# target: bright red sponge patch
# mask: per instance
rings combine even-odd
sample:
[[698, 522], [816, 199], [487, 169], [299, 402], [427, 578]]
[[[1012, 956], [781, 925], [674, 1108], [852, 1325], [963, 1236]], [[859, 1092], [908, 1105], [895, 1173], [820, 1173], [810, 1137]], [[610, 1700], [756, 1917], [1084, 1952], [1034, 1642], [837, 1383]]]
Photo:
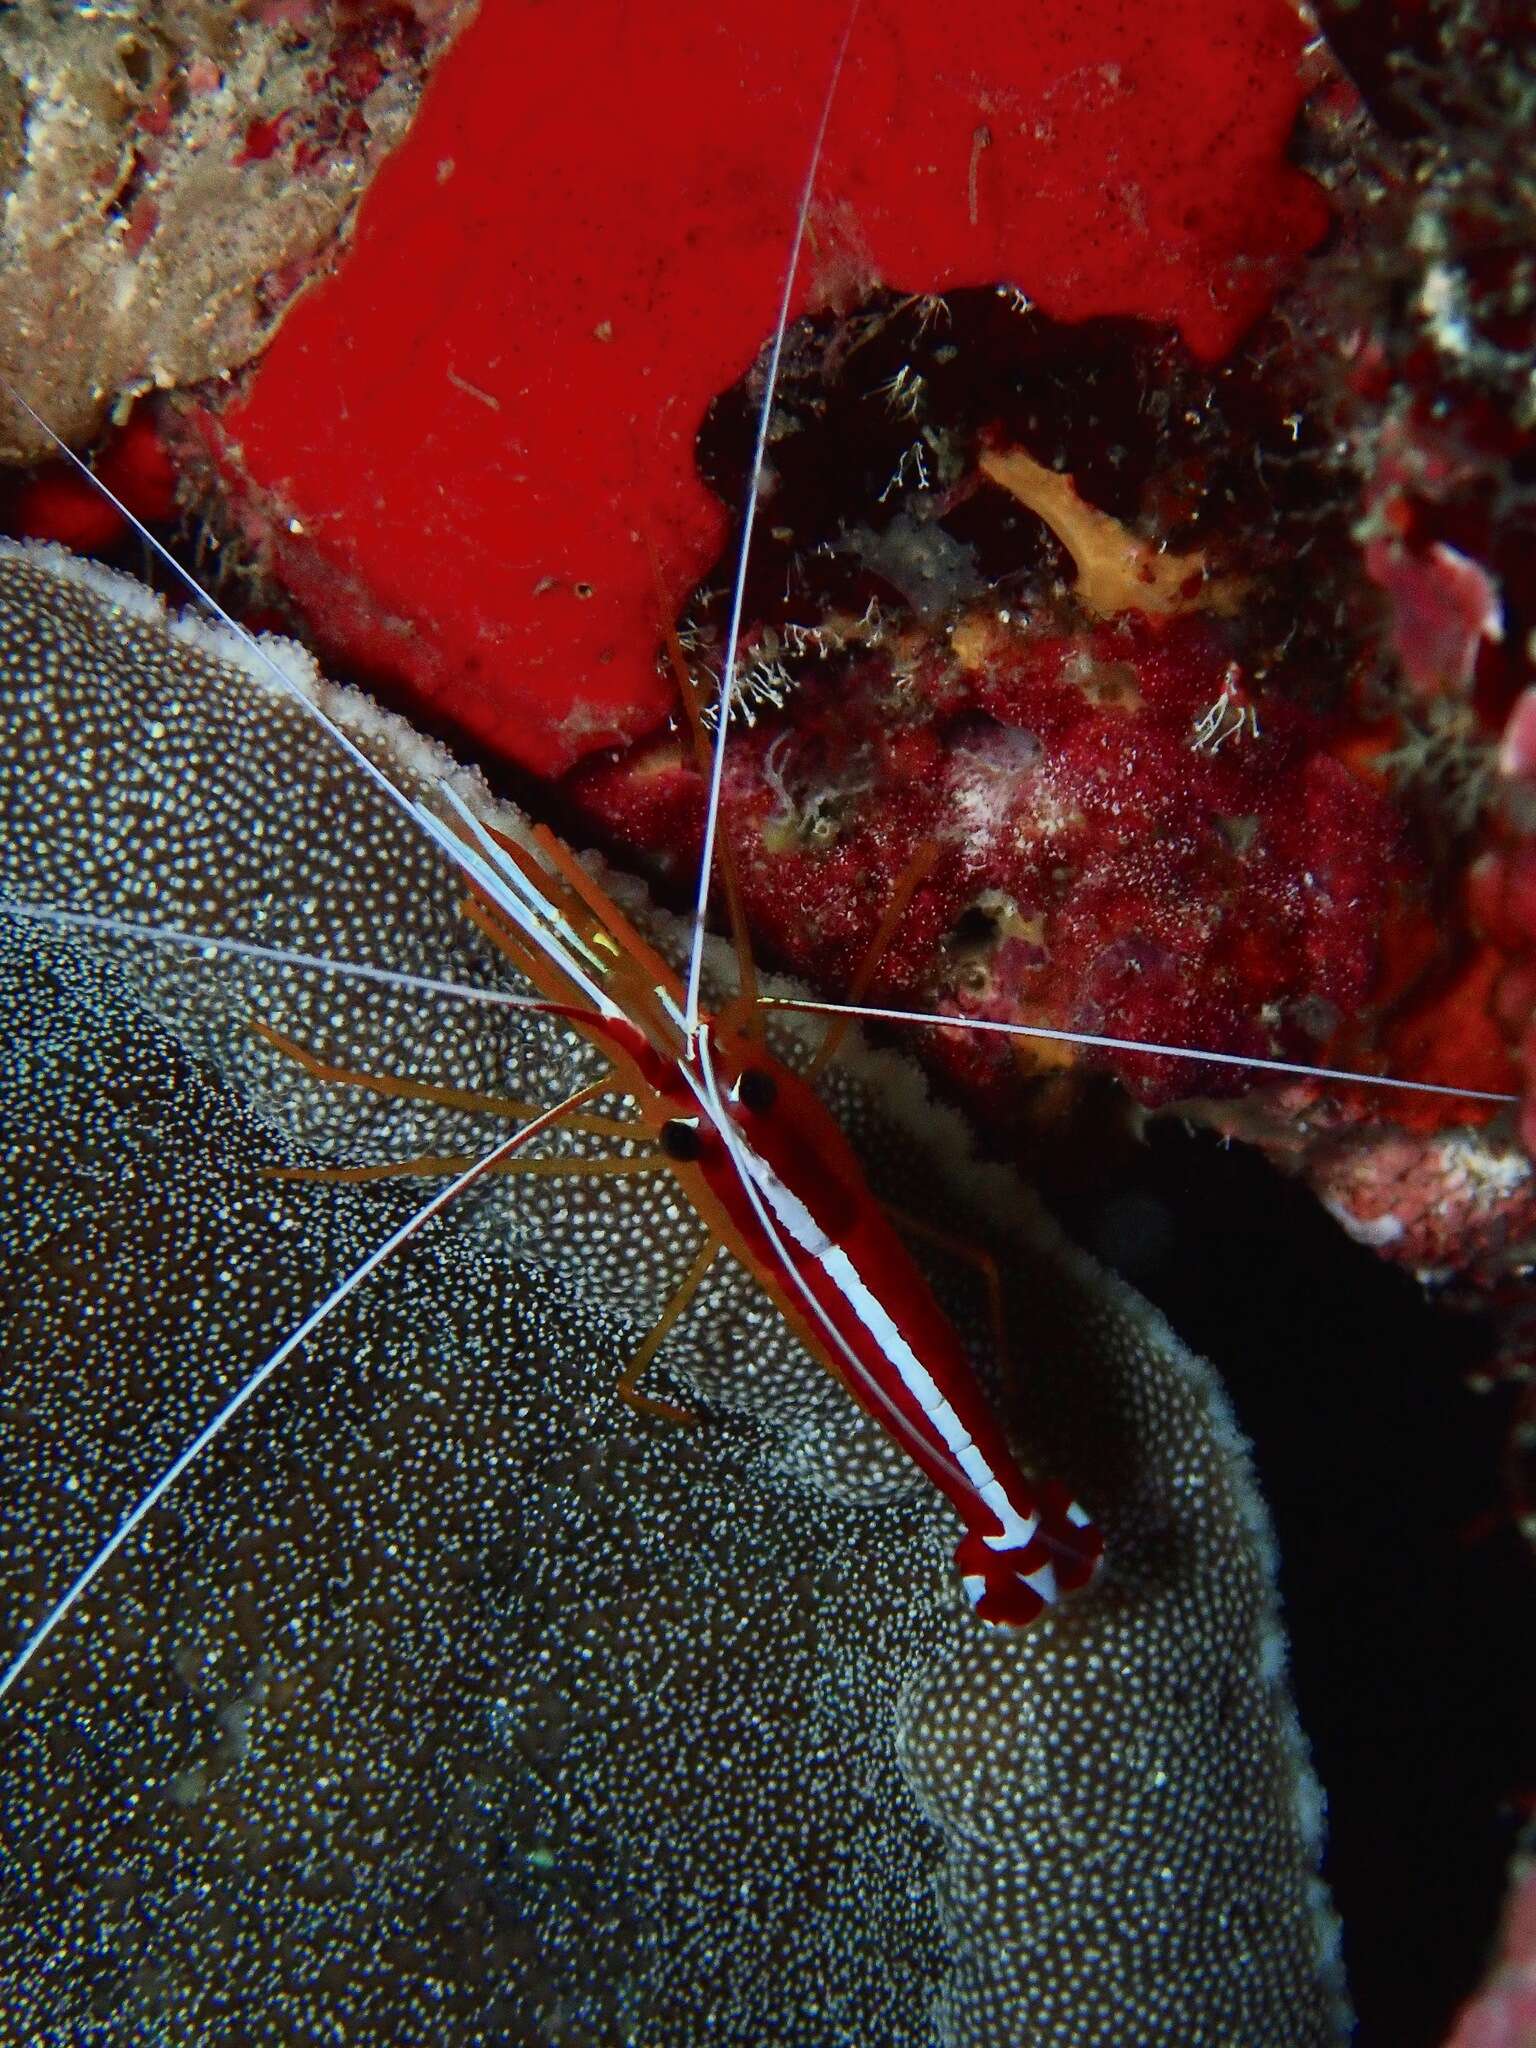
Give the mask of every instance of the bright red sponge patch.
[[[669, 712], [673, 687], [655, 664], [660, 622], [720, 554], [727, 514], [695, 475], [694, 436], [712, 398], [744, 375], [773, 327], [801, 184], [846, 11], [823, 0], [728, 14], [691, 0], [660, 11], [573, 0], [557, 8], [487, 8], [442, 62], [410, 139], [377, 179], [344, 264], [302, 299], [238, 400], [196, 418], [234, 488], [242, 519], [328, 655], [451, 720], [489, 751], [545, 774], [654, 728]], [[1007, 280], [1063, 321], [1112, 312], [1170, 324], [1203, 359], [1220, 357], [1268, 302], [1278, 276], [1323, 233], [1327, 215], [1318, 191], [1285, 161], [1303, 32], [1284, 0], [1202, 0], [1168, 11], [1120, 0], [956, 0], [943, 8], [868, 4], [857, 19], [832, 107], [808, 244], [790, 309], [851, 302], [878, 284], [914, 294]]]

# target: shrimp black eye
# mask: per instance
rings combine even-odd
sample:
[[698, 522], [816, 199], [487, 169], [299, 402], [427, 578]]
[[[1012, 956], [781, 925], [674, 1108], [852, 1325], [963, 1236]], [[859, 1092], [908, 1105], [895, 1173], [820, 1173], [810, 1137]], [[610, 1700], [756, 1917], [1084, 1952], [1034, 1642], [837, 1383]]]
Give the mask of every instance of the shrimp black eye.
[[739, 1074], [733, 1090], [735, 1097], [750, 1111], [762, 1113], [772, 1109], [777, 1095], [777, 1084], [772, 1075], [763, 1069], [746, 1068]]
[[668, 1157], [682, 1161], [692, 1161], [698, 1159], [703, 1148], [696, 1119], [683, 1119], [673, 1118], [662, 1125], [659, 1135], [660, 1148]]

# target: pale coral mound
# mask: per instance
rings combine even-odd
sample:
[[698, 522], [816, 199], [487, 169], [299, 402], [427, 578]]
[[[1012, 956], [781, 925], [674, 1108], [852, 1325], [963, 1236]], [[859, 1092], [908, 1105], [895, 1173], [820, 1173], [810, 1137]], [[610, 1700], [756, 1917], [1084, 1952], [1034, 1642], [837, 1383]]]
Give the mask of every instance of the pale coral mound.
[[[836, 1097], [880, 1190], [1002, 1252], [1016, 1361], [997, 1389], [1024, 1452], [1068, 1479], [1106, 1527], [1109, 1561], [1093, 1592], [1022, 1636], [975, 1623], [951, 1574], [952, 1520], [768, 1314], [745, 1276], [726, 1271], [663, 1355], [665, 1374], [710, 1413], [695, 1432], [637, 1420], [613, 1398], [615, 1374], [686, 1261], [694, 1227], [661, 1180], [540, 1181], [479, 1196], [425, 1234], [274, 1381], [39, 1659], [3, 1722], [10, 1873], [0, 1931], [0, 2006], [29, 2040], [665, 2043], [820, 2048], [1190, 2048], [1326, 2048], [1343, 2031], [1332, 1921], [1316, 1879], [1319, 1805], [1286, 1693], [1265, 1519], [1214, 1380], [1147, 1307], [1067, 1246], [1011, 1180], [976, 1163], [904, 1064], [854, 1049], [834, 1069]], [[8, 1103], [4, 1223], [7, 1626], [16, 1633], [225, 1392], [418, 1198], [410, 1184], [326, 1189], [259, 1178], [265, 1162], [375, 1158], [492, 1137], [480, 1122], [308, 1081], [248, 1032], [252, 1014], [359, 1065], [539, 1093], [567, 1084], [591, 1056], [546, 1021], [240, 958], [0, 924]], [[172, 638], [132, 586], [84, 582], [54, 553], [0, 557], [0, 887], [14, 897], [472, 980], [489, 973], [434, 856], [273, 689], [191, 630]], [[450, 772], [443, 756], [356, 699], [329, 698], [399, 776]], [[935, 1277], [980, 1344], [987, 1322], [968, 1274]]]

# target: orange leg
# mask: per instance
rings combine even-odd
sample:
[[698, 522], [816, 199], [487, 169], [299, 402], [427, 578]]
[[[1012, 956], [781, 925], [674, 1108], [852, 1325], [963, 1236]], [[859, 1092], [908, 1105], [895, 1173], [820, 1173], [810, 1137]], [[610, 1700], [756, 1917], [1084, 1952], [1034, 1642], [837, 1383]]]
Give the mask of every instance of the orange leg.
[[[257, 1035], [320, 1080], [526, 1122], [542, 1112], [534, 1105], [397, 1077], [369, 1075], [330, 1064], [260, 1021], [252, 1021]], [[665, 1419], [693, 1424], [698, 1419], [690, 1410], [640, 1393], [637, 1382], [694, 1296], [721, 1244], [710, 1235], [647, 1338], [620, 1378], [617, 1392], [629, 1406]], [[265, 1168], [263, 1178], [337, 1184], [352, 1184], [415, 1176], [444, 1177], [466, 1171], [475, 1161], [467, 1155], [425, 1155], [402, 1160], [355, 1166]], [[668, 1171], [671, 1163], [662, 1155], [587, 1159], [549, 1158], [510, 1160], [487, 1170], [488, 1175], [561, 1176], [615, 1176]], [[644, 1126], [622, 1120], [579, 1114], [562, 1119], [567, 1127], [633, 1142]]]
[[582, 904], [592, 919], [594, 945], [604, 946], [616, 956], [639, 965], [648, 980], [666, 986], [675, 979], [673, 972], [592, 879], [575, 855], [546, 826], [534, 826], [532, 834], [548, 862], [568, 886], [572, 902]]
[[692, 1424], [700, 1420], [694, 1413], [676, 1404], [646, 1396], [638, 1390], [638, 1381], [657, 1353], [666, 1337], [694, 1297], [721, 1245], [718, 1239], [710, 1235], [648, 1336], [620, 1378], [617, 1389], [621, 1398], [633, 1408], [665, 1419]]
[[980, 1273], [987, 1291], [990, 1317], [1000, 1367], [1007, 1355], [1006, 1328], [1000, 1271], [996, 1259], [988, 1252], [889, 1204], [884, 1204], [885, 1213], [899, 1229], [930, 1244]]
[[[372, 1075], [331, 1064], [258, 1019], [250, 1023], [256, 1035], [317, 1079], [340, 1085], [354, 1086], [384, 1095], [496, 1116], [513, 1122], [528, 1122], [542, 1113], [541, 1107], [511, 1098], [457, 1089], [398, 1076]], [[561, 1120], [565, 1127], [599, 1135], [630, 1140], [642, 1134], [638, 1125], [619, 1119], [577, 1112]]]
[[[273, 1166], [262, 1169], [262, 1178], [331, 1184], [372, 1182], [412, 1176], [445, 1177], [467, 1171], [475, 1162], [473, 1155], [418, 1155], [404, 1160], [356, 1166], [314, 1167]], [[669, 1162], [663, 1156], [585, 1159], [549, 1158], [510, 1160], [486, 1168], [484, 1177], [520, 1175], [537, 1177], [630, 1175], [669, 1170]]]
[[[919, 847], [898, 880], [886, 909], [850, 983], [846, 1000], [853, 1004], [861, 1004], [879, 964], [916, 892], [931, 870], [938, 856], [938, 846], [931, 841]], [[835, 1055], [851, 1019], [836, 1016], [831, 1021], [820, 1046], [806, 1071], [805, 1078], [812, 1079]]]

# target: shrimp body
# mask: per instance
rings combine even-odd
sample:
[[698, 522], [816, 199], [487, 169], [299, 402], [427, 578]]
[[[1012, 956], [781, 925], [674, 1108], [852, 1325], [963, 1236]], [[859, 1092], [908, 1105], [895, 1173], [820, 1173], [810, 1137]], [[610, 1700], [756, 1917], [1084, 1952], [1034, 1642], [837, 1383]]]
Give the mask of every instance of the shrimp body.
[[497, 841], [521, 880], [519, 929], [508, 929], [503, 893], [480, 895], [475, 910], [483, 929], [611, 1061], [615, 1088], [628, 1095], [712, 1239], [750, 1271], [810, 1353], [832, 1372], [950, 1502], [966, 1525], [956, 1560], [970, 1601], [985, 1621], [1022, 1626], [1091, 1577], [1103, 1545], [1086, 1512], [1055, 1482], [1038, 1490], [1025, 1478], [979, 1385], [963, 1344], [874, 1192], [836, 1120], [807, 1081], [762, 1046], [750, 992], [688, 1029], [680, 981], [547, 830], [538, 828], [528, 847]]

